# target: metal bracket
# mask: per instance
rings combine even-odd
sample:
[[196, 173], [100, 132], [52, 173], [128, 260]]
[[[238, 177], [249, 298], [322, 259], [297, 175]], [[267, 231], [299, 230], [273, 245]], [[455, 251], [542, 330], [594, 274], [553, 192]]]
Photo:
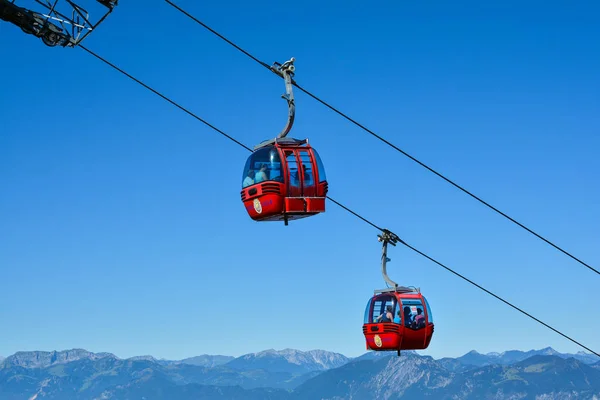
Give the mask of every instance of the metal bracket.
[[74, 47], [80, 44], [96, 27], [102, 23], [118, 4], [118, 0], [95, 0], [107, 9], [103, 16], [95, 23], [91, 22], [89, 12], [82, 7], [71, 0], [63, 0], [73, 9], [71, 18], [57, 11], [56, 10], [56, 4], [59, 0], [55, 0], [51, 8], [50, 0], [34, 0], [49, 10], [49, 15], [44, 15], [47, 19], [51, 19], [60, 22], [64, 31], [68, 32], [68, 25], [71, 25], [71, 30], [69, 42], [66, 46], [70, 47]]
[[400, 294], [409, 293], [420, 293], [420, 288], [407, 287], [403, 286], [397, 286], [393, 288], [378, 289], [373, 291], [375, 295], [379, 294], [388, 293], [402, 293]]
[[292, 57], [291, 59], [283, 64], [277, 63], [270, 67], [271, 71], [284, 78], [286, 90], [286, 93], [281, 96], [283, 98], [288, 102], [288, 118], [285, 126], [278, 136], [278, 138], [283, 138], [288, 134], [292, 127], [295, 117], [295, 103], [293, 93], [293, 78], [295, 70], [295, 66], [293, 64], [296, 58]]
[[297, 139], [285, 137], [286, 138], [280, 138], [276, 137], [276, 138], [266, 140], [254, 146], [254, 150], [275, 144], [280, 144], [288, 146], [300, 146], [308, 143], [308, 139]]
[[391, 259], [387, 257], [387, 247], [388, 243], [395, 246], [398, 241], [402, 242], [398, 236], [392, 232], [384, 228], [381, 235], [378, 235], [378, 241], [383, 242], [382, 251], [382, 274], [384, 279], [388, 285], [392, 286], [392, 289], [389, 291], [400, 292], [412, 292], [413, 290], [407, 287], [400, 286], [395, 282], [391, 280], [387, 274], [387, 262], [391, 261]]
[[[91, 22], [88, 11], [71, 0], [63, 0], [68, 6], [62, 6], [63, 2], [59, 0], [33, 0], [47, 10], [40, 13], [15, 5], [15, 0], [0, 0], [0, 18], [19, 26], [24, 32], [40, 38], [48, 46], [76, 47], [88, 35], [112, 12], [114, 7], [118, 5], [118, 0], [95, 0], [107, 9], [104, 15], [95, 23]], [[71, 10], [72, 17], [67, 16], [58, 10], [66, 7]]]

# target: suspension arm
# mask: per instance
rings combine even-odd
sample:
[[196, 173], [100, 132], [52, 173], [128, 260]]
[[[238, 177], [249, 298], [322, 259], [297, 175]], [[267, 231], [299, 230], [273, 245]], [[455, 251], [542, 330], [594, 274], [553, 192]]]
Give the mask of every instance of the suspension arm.
[[391, 244], [396, 247], [396, 243], [399, 239], [395, 234], [385, 229], [382, 234], [378, 236], [378, 241], [383, 242], [382, 251], [382, 273], [383, 277], [387, 284], [395, 288], [399, 286], [397, 283], [391, 280], [387, 274], [387, 261], [390, 261], [387, 256], [387, 246], [389, 242]]
[[278, 136], [280, 138], [286, 137], [293, 125], [295, 117], [295, 100], [294, 102], [292, 79], [296, 67], [293, 64], [296, 59], [292, 57], [289, 61], [287, 61], [282, 65], [276, 62], [271, 68], [271, 70], [278, 75], [284, 78], [286, 90], [286, 93], [282, 97], [288, 102], [288, 118], [285, 126]]

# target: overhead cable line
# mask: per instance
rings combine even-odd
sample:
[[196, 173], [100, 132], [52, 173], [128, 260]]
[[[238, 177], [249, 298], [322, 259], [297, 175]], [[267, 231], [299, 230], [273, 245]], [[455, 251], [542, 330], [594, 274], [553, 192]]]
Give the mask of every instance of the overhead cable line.
[[[592, 271], [600, 275], [600, 271], [565, 250], [521, 223], [511, 217], [490, 204], [466, 189], [422, 162], [366, 127], [336, 108], [293, 81], [293, 85], [306, 94], [362, 129], [407, 157], [468, 195], [494, 211], [525, 230], [548, 244]], [[265, 68], [271, 71], [271, 66], [251, 54], [186, 11], [171, 1], [164, 0], [169, 4], [182, 13], [226, 42]]]
[[540, 320], [529, 313], [511, 303], [469, 279], [460, 274], [433, 258], [410, 245], [400, 239], [401, 243], [410, 249], [424, 257], [466, 281], [499, 300], [532, 319], [562, 336], [575, 343], [594, 354], [600, 357], [600, 354], [594, 351], [580, 343], [558, 330]]
[[251, 148], [245, 145], [208, 122], [172, 100], [162, 94], [144, 83], [128, 73], [109, 61], [98, 55], [84, 46], [83, 45], [79, 45], [80, 48], [102, 61], [108, 65], [142, 86], [151, 91], [162, 98], [170, 103], [206, 125], [229, 139], [249, 151], [252, 151]]
[[[410, 245], [400, 239], [401, 243], [410, 249], [466, 281], [525, 315], [555, 332], [586, 350], [600, 357], [600, 353], [596, 352], [565, 334], [531, 315], [525, 311], [460, 274]], [[193, 117], [232, 141], [250, 151], [251, 149], [216, 127], [187, 109], [133, 76], [109, 61], [82, 45], [78, 46], [88, 53], [147, 89]], [[377, 225], [328, 196], [327, 198], [339, 206], [373, 227], [383, 232], [386, 231]]]

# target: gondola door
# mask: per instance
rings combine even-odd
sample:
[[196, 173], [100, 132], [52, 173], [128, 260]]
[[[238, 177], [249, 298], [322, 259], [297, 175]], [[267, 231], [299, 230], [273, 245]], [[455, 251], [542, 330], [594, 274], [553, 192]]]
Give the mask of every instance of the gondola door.
[[287, 185], [286, 208], [286, 213], [322, 212], [322, 206], [316, 210], [314, 201], [317, 196], [317, 177], [315, 173], [314, 162], [313, 157], [310, 150], [304, 149], [285, 149], [284, 152], [288, 174]]
[[301, 164], [301, 170], [299, 174], [302, 180], [302, 197], [316, 197], [316, 188], [315, 175], [313, 169], [313, 162], [309, 151], [300, 149], [301, 150], [295, 150], [298, 154]]
[[299, 167], [298, 159], [296, 150], [286, 149], [284, 151], [287, 169], [287, 186], [286, 207], [286, 212], [290, 213], [297, 212], [304, 212], [305, 210], [304, 201], [302, 195], [302, 179]]
[[427, 338], [428, 334], [427, 323], [427, 314], [425, 310], [421, 298], [412, 297], [410, 298], [401, 298], [402, 314], [402, 322], [404, 326], [404, 330], [402, 346], [403, 349], [425, 349], [429, 345]]

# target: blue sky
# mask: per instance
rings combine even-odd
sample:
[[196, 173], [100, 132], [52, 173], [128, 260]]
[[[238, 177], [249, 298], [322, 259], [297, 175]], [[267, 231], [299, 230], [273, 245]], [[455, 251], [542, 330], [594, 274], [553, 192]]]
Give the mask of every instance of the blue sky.
[[[362, 325], [364, 307], [373, 290], [385, 286], [380, 273], [378, 231], [330, 202], [324, 214], [289, 224], [257, 223], [248, 218], [239, 196], [246, 151], [79, 49], [50, 48], [2, 21], [0, 39], [3, 48], [0, 145], [0, 354], [5, 356], [20, 350], [59, 350], [77, 347], [112, 352], [122, 357], [145, 354], [174, 359], [206, 353], [236, 356], [269, 348], [326, 349], [354, 357], [365, 352]], [[267, 63], [296, 58], [296, 79], [300, 84], [508, 214], [598, 268], [600, 264], [600, 190], [598, 184], [600, 137], [600, 29], [595, 21], [600, 7], [587, 1], [567, 6], [558, 2], [399, 2], [277, 2], [204, 4], [183, 0], [177, 3]], [[296, 122], [290, 136], [309, 139], [325, 163], [331, 196], [409, 243], [592, 348], [600, 352], [600, 277], [496, 214], [297, 90]], [[162, 1], [151, 1], [141, 8], [125, 1], [84, 44], [249, 146], [277, 135], [287, 118], [282, 81]], [[419, 353], [435, 357], [458, 356], [473, 349], [483, 352], [551, 347], [572, 353], [582, 349], [407, 249], [399, 246], [390, 249], [389, 275], [399, 284], [419, 286], [432, 306], [436, 328], [430, 348]]]

